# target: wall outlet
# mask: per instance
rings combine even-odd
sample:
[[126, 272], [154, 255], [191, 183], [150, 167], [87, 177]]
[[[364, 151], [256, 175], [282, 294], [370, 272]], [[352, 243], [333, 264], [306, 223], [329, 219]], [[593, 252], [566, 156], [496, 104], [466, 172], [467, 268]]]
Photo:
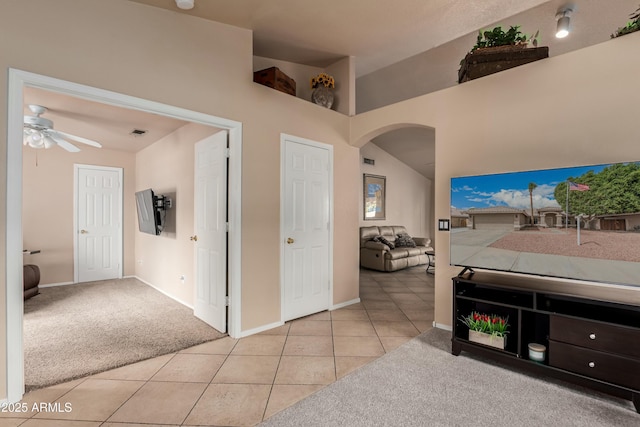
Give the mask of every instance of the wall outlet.
[[137, 264], [142, 265], [143, 264], [143, 260], [139, 259], [138, 261], [137, 259]]

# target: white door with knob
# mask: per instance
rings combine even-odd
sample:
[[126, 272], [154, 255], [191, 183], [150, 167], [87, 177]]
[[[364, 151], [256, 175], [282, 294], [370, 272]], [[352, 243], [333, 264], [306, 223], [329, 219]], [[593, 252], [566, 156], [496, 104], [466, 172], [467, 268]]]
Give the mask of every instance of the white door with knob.
[[[123, 273], [122, 260], [122, 229], [123, 172], [121, 168], [116, 168], [86, 165], [75, 165], [75, 236], [74, 245], [75, 253], [74, 282], [86, 282], [122, 278]], [[56, 209], [61, 207], [51, 206]]]
[[332, 173], [333, 147], [328, 145], [283, 134], [281, 141], [282, 158], [281, 163], [281, 227], [282, 269], [282, 315], [284, 321], [301, 317], [329, 309], [331, 304], [332, 286], [331, 250], [332, 218]]
[[195, 247], [195, 270], [196, 292], [194, 304], [194, 315], [221, 332], [226, 332], [227, 306], [226, 302], [227, 290], [227, 131], [221, 131], [195, 144], [194, 218], [195, 232], [191, 237]]

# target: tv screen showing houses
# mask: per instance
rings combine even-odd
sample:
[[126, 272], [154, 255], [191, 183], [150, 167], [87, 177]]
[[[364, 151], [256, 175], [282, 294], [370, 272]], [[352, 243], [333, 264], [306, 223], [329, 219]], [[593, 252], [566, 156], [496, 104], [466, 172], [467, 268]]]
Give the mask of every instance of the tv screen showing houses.
[[450, 265], [609, 283], [640, 286], [640, 162], [629, 162], [554, 169], [451, 178], [451, 212]]

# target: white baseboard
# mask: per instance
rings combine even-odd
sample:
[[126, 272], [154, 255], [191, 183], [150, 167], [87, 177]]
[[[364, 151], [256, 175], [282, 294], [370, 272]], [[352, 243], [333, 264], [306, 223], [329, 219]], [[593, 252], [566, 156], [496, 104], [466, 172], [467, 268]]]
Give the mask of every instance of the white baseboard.
[[[77, 282], [57, 282], [59, 283], [41, 284], [37, 285], [41, 288], [55, 287], [60, 286], [64, 286], [78, 284]], [[122, 279], [133, 278], [135, 278], [139, 280], [136, 276], [123, 276]], [[92, 282], [88, 282], [86, 283], [90, 283]], [[116, 280], [118, 279], [113, 279]]]
[[361, 302], [360, 298], [357, 298], [355, 299], [337, 304], [331, 306], [331, 307], [329, 310], [331, 311], [345, 307], [351, 305], [356, 304]]
[[127, 276], [127, 278], [134, 278], [143, 283], [149, 286], [168, 297], [181, 304], [192, 310], [193, 310], [193, 306], [177, 298], [163, 290], [144, 280], [137, 276]]
[[251, 329], [246, 331], [242, 331], [240, 335], [240, 338], [245, 337], [252, 335], [272, 329], [278, 327], [283, 326], [285, 323], [281, 321], [277, 322], [275, 322], [270, 324], [264, 325], [257, 328]]
[[41, 284], [38, 285], [39, 288], [46, 288], [51, 287], [64, 286], [76, 284], [75, 282], [58, 282], [60, 283]]
[[452, 326], [438, 323], [437, 324], [434, 320], [433, 322], [433, 327], [436, 328], [445, 330], [450, 331], [452, 331]]

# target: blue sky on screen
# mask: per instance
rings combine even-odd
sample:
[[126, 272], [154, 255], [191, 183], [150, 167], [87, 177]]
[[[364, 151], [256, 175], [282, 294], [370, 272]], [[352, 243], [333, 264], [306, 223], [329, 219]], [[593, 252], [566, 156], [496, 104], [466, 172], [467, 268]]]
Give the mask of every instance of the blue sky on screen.
[[591, 170], [596, 174], [611, 164], [601, 165], [509, 173], [451, 178], [451, 207], [459, 209], [480, 208], [496, 206], [507, 206], [524, 209], [530, 208], [530, 201], [528, 187], [531, 181], [538, 185], [533, 192], [533, 202], [534, 208], [551, 207], [560, 207], [553, 195], [556, 185], [572, 177], [574, 182], [581, 183], [576, 178]]

